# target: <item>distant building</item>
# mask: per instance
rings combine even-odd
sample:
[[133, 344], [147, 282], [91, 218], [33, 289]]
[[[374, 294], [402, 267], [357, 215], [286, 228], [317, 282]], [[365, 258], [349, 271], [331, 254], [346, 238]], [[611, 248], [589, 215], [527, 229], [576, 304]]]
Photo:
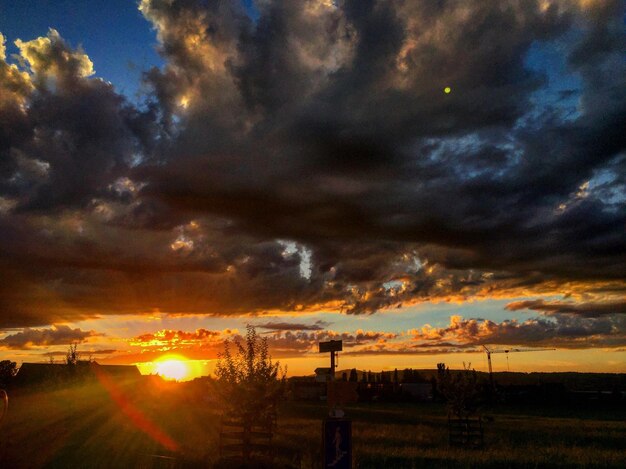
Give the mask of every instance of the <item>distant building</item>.
[[101, 365], [95, 362], [91, 362], [91, 366], [93, 370], [96, 366], [99, 371], [100, 371], [111, 376], [114, 380], [129, 380], [127, 381], [139, 380], [142, 376], [137, 366], [133, 365]]
[[133, 365], [101, 365], [95, 362], [84, 361], [80, 361], [74, 366], [65, 364], [43, 363], [23, 363], [20, 367], [12, 382], [15, 387], [26, 387], [40, 385], [44, 385], [48, 383], [60, 383], [69, 381], [73, 379], [90, 380], [96, 380], [99, 373], [102, 373], [118, 382], [127, 381], [136, 381], [140, 379], [141, 375], [137, 367]]
[[315, 381], [319, 383], [324, 383], [330, 380], [331, 372], [331, 368], [329, 367], [323, 367], [319, 368], [315, 368]]

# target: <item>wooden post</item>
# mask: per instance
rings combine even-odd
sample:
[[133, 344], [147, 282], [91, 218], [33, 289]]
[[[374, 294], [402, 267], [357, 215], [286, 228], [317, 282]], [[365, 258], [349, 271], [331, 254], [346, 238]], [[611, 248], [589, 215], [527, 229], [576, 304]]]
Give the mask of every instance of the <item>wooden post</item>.
[[5, 390], [0, 390], [0, 398], [2, 401], [2, 407], [0, 413], [0, 423], [6, 415], [8, 410], [8, 395]]

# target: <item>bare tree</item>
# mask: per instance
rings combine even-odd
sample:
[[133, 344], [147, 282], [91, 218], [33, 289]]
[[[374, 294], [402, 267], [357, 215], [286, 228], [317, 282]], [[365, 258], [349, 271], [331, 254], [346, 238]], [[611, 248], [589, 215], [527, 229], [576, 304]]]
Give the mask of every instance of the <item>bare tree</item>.
[[72, 366], [73, 366], [77, 365], [80, 357], [80, 353], [77, 350], [77, 342], [70, 344], [69, 348], [66, 354], [66, 364]]

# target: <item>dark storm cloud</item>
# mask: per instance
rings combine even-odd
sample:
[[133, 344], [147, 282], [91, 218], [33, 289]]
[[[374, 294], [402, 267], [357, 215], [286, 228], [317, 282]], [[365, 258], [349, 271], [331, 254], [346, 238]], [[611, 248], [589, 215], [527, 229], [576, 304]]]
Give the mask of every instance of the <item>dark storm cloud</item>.
[[511, 311], [528, 310], [536, 311], [548, 315], [563, 314], [586, 317], [599, 317], [609, 315], [622, 314], [626, 314], [626, 301], [601, 303], [580, 303], [557, 301], [547, 301], [539, 299], [540, 300], [530, 300], [514, 302], [507, 304], [506, 309]]
[[[144, 149], [142, 145], [150, 139], [146, 116], [127, 103], [123, 97], [116, 93], [112, 85], [100, 79], [90, 77], [94, 72], [90, 59], [80, 50], [73, 50], [52, 28], [47, 36], [30, 41], [16, 41], [23, 66], [18, 78], [24, 82], [20, 87], [15, 84], [18, 69], [3, 62], [0, 66], [0, 81], [11, 99], [22, 106], [8, 108], [16, 116], [7, 118], [11, 123], [18, 122], [20, 127], [5, 129], [0, 142], [3, 163], [12, 169], [0, 183], [2, 195], [11, 197], [16, 204], [16, 210], [55, 211], [63, 208], [83, 206], [94, 198], [106, 193], [109, 185], [127, 172], [130, 164]], [[5, 106], [0, 106], [0, 113], [6, 111]]]
[[[252, 21], [237, 2], [142, 0], [139, 9], [154, 26], [166, 66], [145, 72], [145, 83], [152, 92], [146, 104], [136, 107], [115, 92], [113, 86], [93, 76], [93, 65], [85, 52], [71, 47], [52, 29], [46, 37], [18, 44], [21, 56], [13, 63], [0, 56], [0, 274], [0, 327], [34, 326], [107, 314], [149, 312], [227, 314], [332, 310], [360, 314], [431, 299], [535, 295], [587, 295], [582, 303], [613, 303], [625, 290], [626, 253], [625, 166], [626, 93], [622, 1], [484, 1], [398, 2], [350, 0], [336, 2], [271, 0], [258, 3], [259, 17]], [[558, 49], [568, 90], [561, 89], [555, 63], [541, 71], [532, 50]]]
[[68, 345], [75, 342], [82, 342], [89, 337], [101, 335], [93, 331], [84, 331], [79, 328], [72, 329], [68, 326], [60, 325], [47, 329], [37, 329], [25, 328], [23, 331], [8, 335], [0, 339], [0, 347], [12, 349], [27, 349], [35, 346]]
[[[578, 32], [568, 45], [571, 55], [620, 20], [614, 3], [594, 7], [594, 15], [572, 3], [508, 2], [495, 5], [491, 2], [441, 2], [430, 6], [381, 2], [339, 2], [336, 8], [311, 2], [296, 10], [292, 2], [264, 2], [257, 24], [239, 20], [239, 34], [212, 43], [216, 50], [163, 46], [172, 64], [184, 63], [193, 53], [197, 64], [210, 57], [207, 82], [183, 80], [176, 99], [189, 99], [189, 112], [182, 114], [182, 130], [170, 164], [148, 173], [146, 193], [187, 209], [231, 217], [240, 228], [271, 236], [299, 239], [312, 245], [314, 253], [325, 248], [323, 238], [361, 239], [378, 248], [379, 240], [436, 244], [466, 250], [469, 258], [461, 267], [512, 271], [521, 277], [535, 271], [561, 278], [622, 278], [624, 242], [621, 232], [626, 217], [592, 192], [583, 200], [575, 197], [579, 187], [615, 161], [624, 146], [624, 87], [602, 87], [585, 82], [581, 100], [598, 93], [610, 104], [602, 118], [591, 106], [572, 122], [531, 101], [533, 93], [547, 86], [547, 77], [526, 67], [525, 60], [531, 45], [562, 41], [565, 33]], [[191, 22], [179, 14], [179, 3], [144, 2], [146, 12], [159, 29], [179, 39]], [[213, 126], [213, 119], [201, 120], [209, 103], [214, 103], [232, 126]], [[594, 66], [595, 80], [616, 81], [616, 68], [624, 70], [623, 61], [603, 71]], [[197, 34], [232, 35], [231, 22], [217, 32], [209, 19]], [[609, 41], [597, 60], [610, 62], [619, 52], [618, 43]], [[227, 81], [219, 96], [212, 95], [213, 75]], [[175, 64], [163, 74], [185, 72], [185, 68]], [[455, 89], [448, 97], [441, 92], [446, 83]], [[226, 94], [230, 100], [227, 109], [218, 105]], [[586, 22], [592, 17], [605, 26]], [[325, 26], [326, 34], [312, 34]]]

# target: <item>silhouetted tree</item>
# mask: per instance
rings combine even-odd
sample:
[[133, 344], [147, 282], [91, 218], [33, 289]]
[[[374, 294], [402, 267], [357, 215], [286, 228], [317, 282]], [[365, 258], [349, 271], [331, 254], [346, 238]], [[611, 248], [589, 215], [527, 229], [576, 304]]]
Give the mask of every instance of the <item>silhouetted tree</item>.
[[352, 382], [358, 382], [358, 379], [357, 370], [354, 368], [350, 370], [349, 381]]
[[254, 327], [249, 324], [244, 344], [234, 340], [235, 354], [231, 353], [231, 341], [226, 341], [224, 345], [224, 352], [220, 353], [215, 372], [217, 376], [217, 389], [226, 411], [232, 416], [241, 418], [248, 424], [262, 424], [270, 422], [274, 415], [278, 401], [284, 394], [286, 369], [282, 369], [279, 362], [273, 362], [269, 353], [267, 339], [259, 337]]
[[399, 383], [399, 378], [398, 369], [396, 368], [394, 369], [393, 378], [393, 383], [394, 385], [398, 385]]
[[478, 412], [482, 400], [481, 390], [479, 385], [476, 371], [471, 368], [471, 363], [467, 364], [463, 363], [463, 370], [458, 372], [453, 373], [442, 363], [437, 365], [438, 371], [437, 388], [439, 393], [445, 398], [448, 405], [449, 412], [459, 418], [466, 418]]
[[17, 372], [16, 362], [13, 362], [9, 360], [2, 360], [0, 363], [0, 387], [7, 387], [10, 383]]

